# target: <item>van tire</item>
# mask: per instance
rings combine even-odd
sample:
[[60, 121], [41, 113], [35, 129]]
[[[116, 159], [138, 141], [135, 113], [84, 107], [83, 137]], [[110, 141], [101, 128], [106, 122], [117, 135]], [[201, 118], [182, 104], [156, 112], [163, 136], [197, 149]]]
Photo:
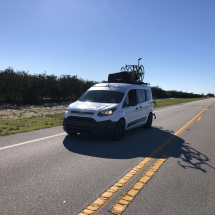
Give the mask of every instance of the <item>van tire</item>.
[[151, 128], [152, 124], [153, 117], [151, 112], [150, 112], [146, 123], [145, 126], [145, 128]]
[[120, 119], [117, 124], [114, 131], [113, 139], [119, 141], [123, 139], [125, 131], [125, 121], [122, 119]]

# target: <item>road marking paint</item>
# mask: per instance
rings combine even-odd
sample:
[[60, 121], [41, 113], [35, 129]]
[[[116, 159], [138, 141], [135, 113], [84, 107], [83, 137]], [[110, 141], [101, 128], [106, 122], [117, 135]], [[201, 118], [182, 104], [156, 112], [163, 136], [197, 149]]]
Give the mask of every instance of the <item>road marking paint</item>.
[[147, 183], [153, 176], [155, 173], [167, 159], [168, 159], [169, 155], [162, 155], [145, 173], [133, 184], [127, 192], [125, 192], [121, 198], [117, 200], [117, 201], [112, 207], [110, 211], [110, 212], [114, 214], [119, 215], [123, 212], [135, 197], [140, 191]]
[[203, 117], [201, 116], [196, 120], [198, 121]]
[[208, 109], [209, 108], [205, 109], [208, 110]]
[[[1, 150], [14, 147], [30, 143], [35, 142], [42, 140], [47, 139], [54, 137], [64, 135], [62, 134], [67, 134], [65, 133], [61, 133], [56, 135], [46, 137], [44, 138], [37, 139], [21, 143], [15, 144], [13, 145], [0, 148], [0, 150]], [[162, 111], [178, 107], [183, 106], [183, 105], [179, 105], [169, 108], [156, 111], [153, 112], [156, 112]], [[187, 104], [183, 104], [185, 105], [189, 105], [188, 104], [202, 101], [203, 100], [198, 100], [200, 101], [188, 102]]]
[[202, 113], [203, 112], [208, 108], [208, 106], [212, 104], [215, 100], [213, 101], [201, 111], [192, 119], [185, 125], [174, 134], [175, 135], [177, 136], [187, 127], [195, 120], [199, 117]]
[[113, 185], [107, 190], [99, 197], [83, 210], [79, 215], [84, 215], [95, 214], [100, 209], [120, 190], [142, 169], [154, 158], [148, 157], [144, 159], [139, 163], [131, 170]]
[[2, 147], [1, 146], [0, 150], [2, 150], [14, 147], [23, 145], [31, 143], [36, 142], [47, 139], [63, 135], [67, 134], [65, 133], [61, 133], [59, 134], [50, 136], [42, 138], [37, 139], [24, 142], [8, 146]]
[[166, 110], [176, 108], [181, 106], [190, 105], [188, 104], [199, 102], [204, 100], [198, 100], [200, 101], [188, 102], [185, 104], [182, 103], [178, 105], [168, 108], [160, 110], [154, 111], [153, 110], [154, 113]]
[[190, 124], [204, 111], [207, 107], [215, 101], [214, 99], [206, 108], [205, 108], [191, 120], [184, 126], [175, 133], [150, 154], [149, 156], [145, 158], [139, 163], [131, 170], [108, 189], [100, 196], [84, 209], [77, 215], [93, 215], [99, 211], [116, 193], [120, 190], [136, 175], [152, 160], [168, 145]]
[[[117, 202], [112, 206], [111, 211], [112, 213], [117, 214], [117, 215], [122, 213], [130, 203], [137, 194], [142, 188], [140, 183], [137, 183], [140, 182], [140, 178], [135, 185], [132, 186]], [[214, 100], [205, 108], [198, 114], [186, 124], [181, 128], [172, 136], [160, 146], [165, 145], [163, 148], [167, 146], [173, 140], [187, 127], [196, 119], [199, 117], [200, 118], [202, 118], [198, 116], [209, 107], [215, 100]], [[157, 172], [156, 168], [153, 167], [157, 166], [155, 164], [147, 170], [145, 174], [141, 178], [143, 183], [144, 182], [148, 182], [148, 181], [154, 174], [152, 170], [155, 169]], [[133, 189], [135, 188], [134, 186], [136, 185], [136, 188], [140, 188], [138, 189]], [[123, 201], [120, 200], [126, 200], [127, 202], [127, 203]], [[149, 178], [148, 180], [145, 176], [148, 176]], [[157, 149], [153, 152], [155, 153], [158, 149]], [[144, 187], [146, 183], [143, 185]], [[166, 154], [165, 156], [167, 157]], [[124, 198], [125, 197], [127, 198]]]

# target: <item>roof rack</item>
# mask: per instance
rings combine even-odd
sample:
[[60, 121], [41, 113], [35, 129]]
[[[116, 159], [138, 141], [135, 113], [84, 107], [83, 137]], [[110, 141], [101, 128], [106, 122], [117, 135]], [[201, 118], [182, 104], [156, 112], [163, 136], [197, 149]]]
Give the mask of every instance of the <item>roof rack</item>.
[[143, 82], [144, 75], [145, 73], [144, 66], [139, 64], [139, 61], [143, 58], [138, 58], [138, 65], [126, 65], [126, 66], [121, 68], [120, 72], [111, 74], [108, 75], [108, 82], [105, 83], [124, 83], [129, 84], [146, 85], [151, 85], [148, 83]]
[[150, 85], [150, 83], [140, 82], [142, 81], [136, 81], [132, 83], [130, 82], [112, 82], [104, 81], [101, 83], [117, 83], [126, 84], [130, 84], [143, 85]]
[[134, 82], [134, 84], [141, 85], [150, 85], [150, 83], [146, 83], [141, 81], [138, 81]]

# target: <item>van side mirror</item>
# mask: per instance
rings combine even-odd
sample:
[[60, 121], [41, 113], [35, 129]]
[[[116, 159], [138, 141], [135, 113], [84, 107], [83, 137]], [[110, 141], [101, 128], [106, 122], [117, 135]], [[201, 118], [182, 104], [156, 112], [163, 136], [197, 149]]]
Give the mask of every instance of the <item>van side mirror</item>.
[[137, 101], [129, 101], [129, 106], [136, 106], [137, 105]]

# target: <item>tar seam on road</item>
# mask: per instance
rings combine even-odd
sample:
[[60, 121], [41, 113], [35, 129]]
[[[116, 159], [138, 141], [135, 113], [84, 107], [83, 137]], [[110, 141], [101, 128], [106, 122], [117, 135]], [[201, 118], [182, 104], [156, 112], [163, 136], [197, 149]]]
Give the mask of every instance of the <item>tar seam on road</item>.
[[126, 208], [140, 191], [147, 183], [153, 176], [155, 173], [167, 159], [170, 156], [164, 154], [149, 168], [143, 174], [130, 188], [127, 192], [125, 192], [122, 196], [112, 207], [110, 211], [112, 213], [118, 215], [120, 215]]
[[185, 129], [195, 120], [199, 117], [199, 115], [209, 107], [215, 100], [214, 100], [198, 114], [186, 124], [175, 133], [168, 139], [163, 143], [147, 157], [145, 158], [139, 163], [131, 170], [108, 189], [100, 196], [84, 209], [77, 215], [93, 215], [99, 211], [116, 193], [120, 190], [136, 175], [152, 160], [168, 145]]
[[65, 133], [61, 133], [59, 134], [46, 137], [33, 140], [20, 143], [8, 146], [2, 147], [1, 146], [0, 151], [6, 149], [18, 146], [25, 145], [26, 144], [35, 142], [51, 138], [63, 135], [67, 134]]

